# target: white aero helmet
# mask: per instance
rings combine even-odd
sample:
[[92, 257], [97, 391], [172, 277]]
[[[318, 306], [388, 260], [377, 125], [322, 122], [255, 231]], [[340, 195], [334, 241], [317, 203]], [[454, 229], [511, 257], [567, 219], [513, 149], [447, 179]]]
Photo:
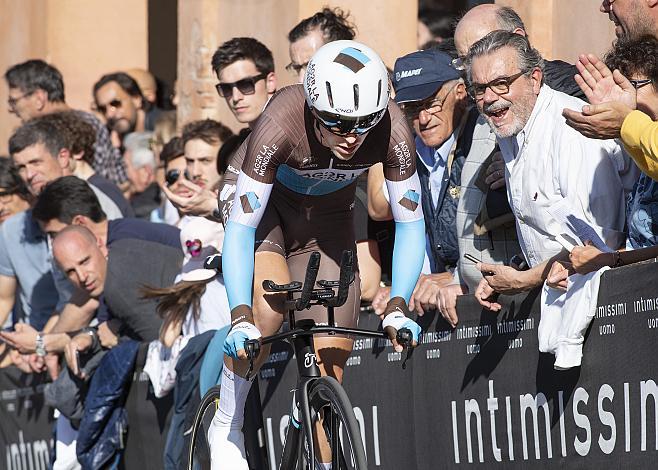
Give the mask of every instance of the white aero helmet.
[[390, 96], [388, 72], [379, 55], [370, 48], [358, 42], [350, 40], [340, 40], [328, 43], [318, 49], [309, 62], [304, 78], [304, 86], [307, 104], [313, 114], [321, 124], [336, 135], [363, 134], [375, 126], [386, 112]]

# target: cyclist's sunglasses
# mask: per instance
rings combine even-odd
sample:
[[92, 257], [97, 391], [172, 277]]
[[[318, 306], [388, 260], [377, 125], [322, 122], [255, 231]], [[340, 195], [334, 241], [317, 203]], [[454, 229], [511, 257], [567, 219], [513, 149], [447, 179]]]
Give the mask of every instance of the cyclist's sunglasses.
[[228, 97], [232, 96], [234, 86], [244, 95], [249, 95], [254, 94], [256, 82], [266, 78], [268, 74], [267, 73], [263, 73], [256, 76], [246, 78], [230, 83], [219, 83], [214, 86], [221, 97]]
[[177, 182], [182, 173], [187, 180], [191, 180], [189, 173], [186, 169], [182, 172], [178, 169], [172, 169], [167, 171], [165, 175], [165, 180], [168, 186], [170, 186]]
[[104, 115], [107, 113], [107, 108], [110, 107], [117, 109], [118, 109], [122, 107], [122, 103], [120, 100], [116, 99], [111, 101], [106, 105], [97, 105], [96, 107], [98, 111], [99, 112]]
[[373, 128], [381, 119], [386, 111], [386, 107], [385, 109], [370, 114], [366, 116], [355, 118], [344, 116], [334, 113], [327, 112], [314, 109], [313, 114], [321, 125], [326, 128], [329, 132], [339, 136], [354, 135], [359, 135], [364, 134]]

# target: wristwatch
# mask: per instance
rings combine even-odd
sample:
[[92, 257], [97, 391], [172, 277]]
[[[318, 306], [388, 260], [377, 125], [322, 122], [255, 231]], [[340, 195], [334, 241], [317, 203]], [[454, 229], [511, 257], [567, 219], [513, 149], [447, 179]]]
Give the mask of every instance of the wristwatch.
[[42, 357], [46, 356], [47, 352], [45, 346], [44, 337], [42, 333], [37, 333], [35, 349], [37, 356]]

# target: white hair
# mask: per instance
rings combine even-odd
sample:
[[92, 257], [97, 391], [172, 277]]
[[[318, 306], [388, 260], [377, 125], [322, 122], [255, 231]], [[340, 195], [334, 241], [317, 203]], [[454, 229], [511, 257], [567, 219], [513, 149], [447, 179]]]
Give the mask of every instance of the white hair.
[[149, 148], [140, 148], [142, 147], [131, 150], [130, 155], [132, 166], [136, 169], [142, 168], [147, 166], [155, 170], [156, 164], [155, 158], [153, 153]]
[[151, 132], [134, 132], [126, 135], [123, 140], [123, 145], [126, 151], [127, 150], [133, 151], [139, 149], [150, 149], [150, 143], [153, 133]]

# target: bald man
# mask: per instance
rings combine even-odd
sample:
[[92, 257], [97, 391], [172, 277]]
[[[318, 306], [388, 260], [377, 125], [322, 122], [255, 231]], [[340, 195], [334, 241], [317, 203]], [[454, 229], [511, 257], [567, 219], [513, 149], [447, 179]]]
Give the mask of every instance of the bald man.
[[72, 225], [63, 229], [53, 241], [53, 255], [61, 269], [76, 287], [83, 289], [93, 298], [98, 298], [103, 293], [107, 268], [107, 248], [90, 230], [85, 227], [77, 225]]
[[126, 70], [127, 74], [136, 81], [140, 89], [145, 100], [155, 106], [157, 98], [157, 83], [155, 78], [151, 73], [144, 69], [138, 68], [134, 68]]
[[[456, 27], [454, 37], [456, 47], [460, 57], [465, 57], [471, 45], [492, 31], [497, 30], [504, 30], [528, 37], [524, 23], [516, 12], [511, 8], [493, 4], [485, 4], [476, 6], [463, 15]], [[578, 73], [576, 67], [559, 60], [551, 61], [545, 60], [544, 82], [554, 89], [585, 100], [585, 95], [575, 81], [574, 75]]]

